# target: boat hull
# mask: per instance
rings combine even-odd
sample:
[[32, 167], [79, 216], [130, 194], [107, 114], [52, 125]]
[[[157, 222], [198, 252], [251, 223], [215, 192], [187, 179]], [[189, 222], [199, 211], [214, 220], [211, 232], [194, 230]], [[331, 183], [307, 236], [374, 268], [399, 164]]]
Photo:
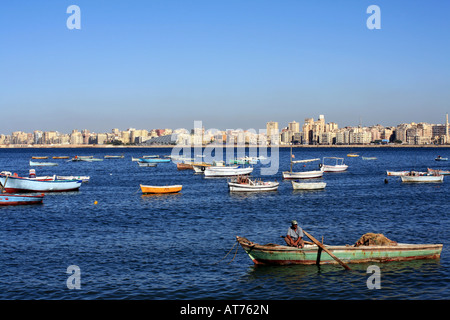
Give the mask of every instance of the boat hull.
[[162, 186], [154, 186], [144, 185], [140, 185], [141, 190], [143, 194], [156, 194], [175, 193], [181, 191], [182, 187], [182, 185]]
[[170, 159], [164, 159], [148, 158], [140, 158], [139, 160], [140, 162], [155, 163], [162, 163], [169, 162], [172, 160]]
[[260, 192], [271, 191], [275, 191], [278, 189], [279, 183], [275, 182], [268, 182], [263, 184], [255, 185], [243, 184], [231, 182], [228, 183], [229, 189], [229, 191], [234, 192]]
[[[362, 246], [358, 247], [346, 246], [325, 246], [329, 251], [339, 259], [345, 263], [389, 262], [392, 261], [402, 261], [426, 259], [439, 259], [442, 251], [443, 244], [399, 244], [395, 246]], [[337, 264], [338, 262], [331, 256], [314, 245], [307, 245], [303, 248], [299, 248], [277, 245], [261, 245], [251, 242], [246, 239], [238, 236], [237, 240], [255, 264], [260, 265], [290, 265]]]
[[192, 164], [182, 163], [177, 163], [177, 170], [193, 170], [193, 168]]
[[237, 168], [223, 167], [207, 167], [204, 172], [205, 177], [225, 177], [242, 175], [246, 175], [250, 174], [253, 170], [253, 168], [241, 168], [235, 167]]
[[421, 176], [414, 176], [402, 175], [401, 178], [402, 182], [417, 183], [428, 183], [443, 182], [443, 175]]
[[7, 194], [0, 194], [0, 206], [13, 205], [25, 205], [38, 204], [42, 204], [44, 196], [45, 195], [29, 195]]
[[303, 182], [305, 183], [292, 181], [291, 180], [294, 191], [295, 190], [318, 190], [323, 189], [326, 187], [326, 183], [324, 182]]
[[40, 162], [30, 161], [29, 164], [31, 166], [58, 166], [58, 163], [44, 162]]
[[321, 169], [322, 169], [323, 172], [340, 172], [345, 171], [349, 168], [348, 167], [347, 165], [323, 165]]
[[143, 162], [139, 161], [138, 163], [139, 167], [156, 167], [157, 165], [157, 163], [153, 163]]
[[410, 171], [387, 171], [387, 175], [390, 176], [401, 176], [406, 175], [410, 173]]
[[0, 183], [4, 186], [7, 193], [32, 192], [56, 192], [75, 191], [79, 189], [83, 181], [79, 180], [34, 180], [25, 178], [9, 176], [9, 177], [1, 176], [0, 179]]
[[286, 171], [282, 173], [283, 177], [283, 179], [310, 179], [323, 177], [323, 171], [317, 170], [313, 170], [315, 171], [294, 172], [292, 172]]

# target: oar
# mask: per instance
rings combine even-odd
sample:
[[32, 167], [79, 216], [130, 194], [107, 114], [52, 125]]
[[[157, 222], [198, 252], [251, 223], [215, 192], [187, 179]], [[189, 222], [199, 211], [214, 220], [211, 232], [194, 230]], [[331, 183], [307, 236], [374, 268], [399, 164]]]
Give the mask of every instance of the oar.
[[6, 183], [8, 179], [8, 177], [10, 176], [6, 175], [5, 182], [3, 186], [0, 182], [1, 193], [6, 193]]
[[303, 229], [303, 233], [310, 239], [319, 247], [323, 250], [328, 254], [342, 266], [347, 270], [351, 270], [350, 267], [338, 258], [333, 254], [324, 246], [317, 240], [312, 236], [304, 230]]

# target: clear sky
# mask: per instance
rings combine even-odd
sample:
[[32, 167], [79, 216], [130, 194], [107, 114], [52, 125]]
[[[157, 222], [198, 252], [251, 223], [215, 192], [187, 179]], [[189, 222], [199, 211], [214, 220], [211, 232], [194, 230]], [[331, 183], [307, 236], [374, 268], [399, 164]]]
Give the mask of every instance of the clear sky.
[[[337, 122], [339, 126], [380, 124], [388, 126], [408, 122], [444, 123], [446, 113], [450, 112], [450, 1], [334, 0], [134, 0], [130, 1], [70, 0], [23, 1], [2, 1], [0, 8], [0, 109], [2, 121], [0, 133], [9, 134], [13, 131], [54, 130], [67, 133], [74, 129], [108, 133], [113, 129], [192, 128], [195, 120], [201, 120], [206, 129], [263, 129], [267, 121], [278, 121], [281, 128], [294, 120], [302, 124], [305, 118], [317, 118], [324, 113], [326, 122]], [[381, 10], [381, 30], [369, 30], [366, 25], [368, 5], [377, 4]], [[65, 24], [70, 15], [65, 10], [73, 3], [81, 8], [81, 30], [69, 30]]]

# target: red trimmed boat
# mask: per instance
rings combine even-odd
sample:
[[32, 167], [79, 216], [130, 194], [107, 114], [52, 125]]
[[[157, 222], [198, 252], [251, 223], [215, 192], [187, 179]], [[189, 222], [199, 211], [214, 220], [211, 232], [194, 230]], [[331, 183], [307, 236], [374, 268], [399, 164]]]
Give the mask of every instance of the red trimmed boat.
[[38, 180], [22, 177], [17, 176], [16, 174], [12, 175], [1, 173], [0, 176], [0, 183], [3, 187], [6, 193], [33, 192], [53, 192], [74, 191], [78, 190], [82, 184], [82, 180]]
[[12, 194], [0, 193], [0, 206], [13, 205], [23, 205], [38, 204], [42, 204], [44, 196], [44, 194], [36, 195], [26, 195]]

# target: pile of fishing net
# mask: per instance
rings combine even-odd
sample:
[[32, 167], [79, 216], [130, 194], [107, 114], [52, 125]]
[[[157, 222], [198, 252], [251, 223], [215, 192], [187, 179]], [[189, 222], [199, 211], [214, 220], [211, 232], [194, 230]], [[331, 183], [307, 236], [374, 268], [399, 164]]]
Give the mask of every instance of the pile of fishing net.
[[355, 243], [354, 247], [364, 246], [396, 246], [397, 242], [391, 240], [386, 237], [383, 234], [367, 233], [360, 237], [360, 239]]

